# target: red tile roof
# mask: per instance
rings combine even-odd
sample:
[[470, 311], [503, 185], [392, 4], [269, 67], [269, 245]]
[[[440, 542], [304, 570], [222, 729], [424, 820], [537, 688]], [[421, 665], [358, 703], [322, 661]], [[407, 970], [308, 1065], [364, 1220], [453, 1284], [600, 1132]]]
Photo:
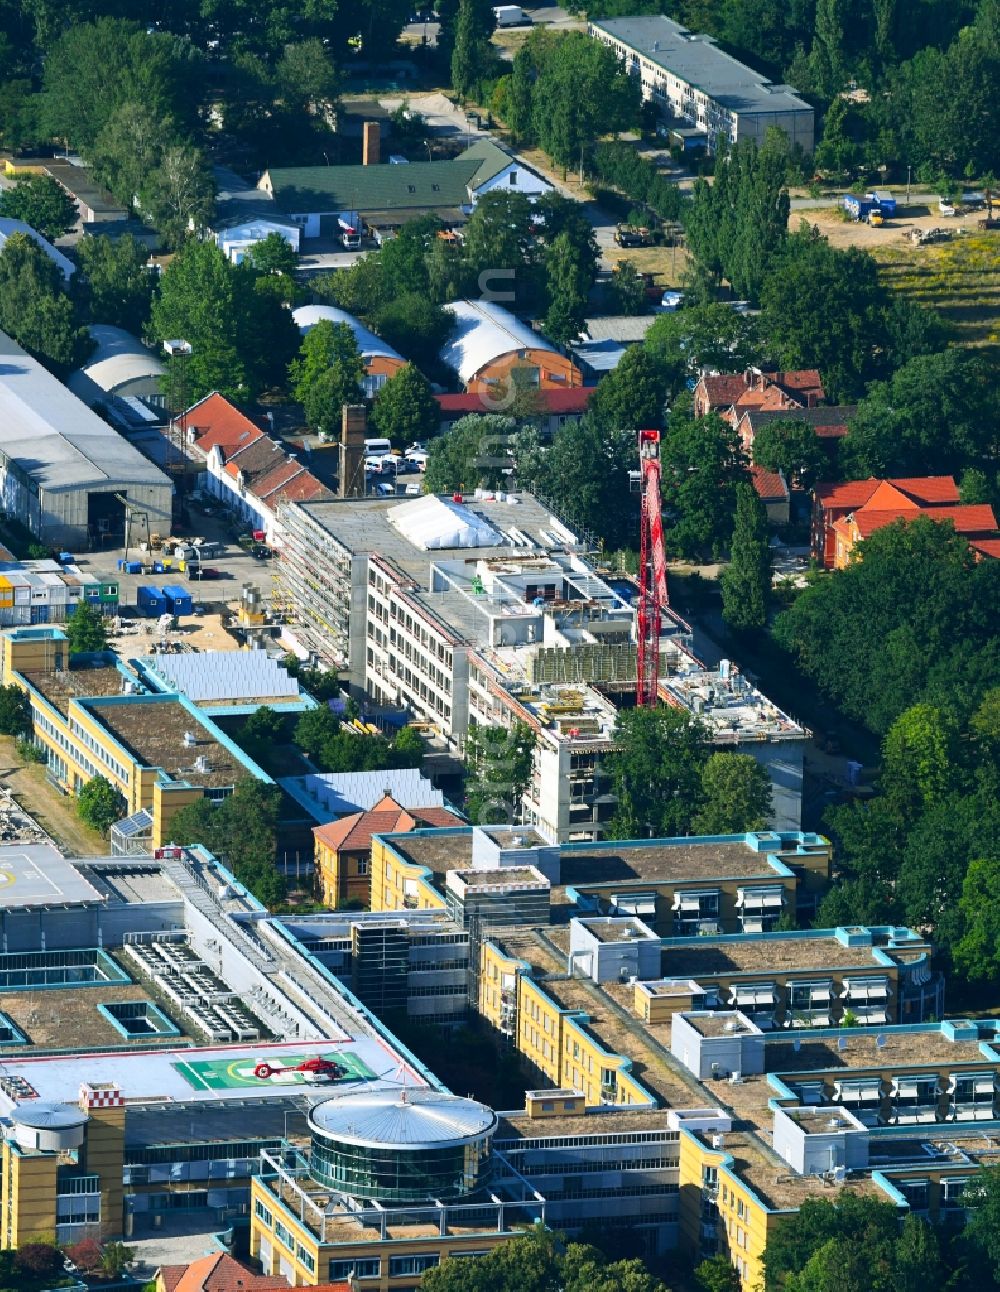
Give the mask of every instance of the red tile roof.
[[775, 384], [787, 390], [807, 394], [811, 394], [820, 399], [825, 397], [821, 376], [818, 370], [791, 370], [765, 373], [764, 376]]
[[783, 477], [780, 473], [769, 471], [754, 464], [750, 469], [752, 483], [759, 497], [764, 501], [789, 500], [789, 492], [788, 487]]
[[369, 850], [373, 834], [405, 832], [424, 826], [443, 827], [462, 825], [462, 820], [447, 809], [436, 807], [404, 809], [388, 794], [369, 811], [356, 813], [313, 829], [314, 838], [332, 850]]
[[213, 392], [191, 407], [184, 416], [185, 429], [193, 433], [195, 447], [207, 455], [217, 444], [228, 457], [264, 435], [261, 429], [217, 392]]
[[982, 539], [974, 539], [970, 540], [970, 546], [982, 555], [994, 559], [1000, 559], [1000, 537], [996, 538]]
[[[226, 1253], [220, 1252], [208, 1255], [185, 1266], [166, 1266], [160, 1268], [160, 1276], [168, 1292], [279, 1292], [287, 1292], [288, 1284], [283, 1277], [255, 1274]], [[346, 1283], [326, 1286], [347, 1292], [350, 1286]]]
[[929, 476], [920, 478], [893, 478], [887, 482], [918, 502], [932, 505], [946, 503], [959, 503], [960, 495], [953, 476]]
[[997, 531], [998, 526], [992, 507], [986, 504], [921, 508], [903, 507], [884, 509], [869, 507], [860, 508], [853, 515], [835, 523], [835, 527], [845, 532], [852, 518], [862, 539], [899, 519], [910, 521], [925, 517], [940, 523], [951, 523], [958, 534], [977, 535], [991, 535]]
[[296, 477], [304, 472], [305, 468], [296, 460], [285, 455], [282, 460], [266, 474], [258, 479], [254, 486], [253, 492], [260, 500], [266, 500], [268, 495], [288, 484]]
[[333, 497], [332, 493], [323, 483], [310, 472], [303, 470], [288, 483], [273, 493], [269, 502], [288, 501], [322, 501]]
[[[565, 415], [585, 412], [596, 387], [572, 387], [543, 389], [534, 392], [548, 415]], [[442, 413], [460, 415], [490, 411], [484, 405], [482, 396], [476, 393], [436, 394]]]
[[858, 507], [864, 505], [875, 492], [881, 482], [875, 478], [869, 478], [864, 480], [841, 483], [818, 483], [813, 490], [815, 499], [829, 509]]
[[729, 406], [735, 403], [747, 389], [744, 374], [717, 374], [703, 377], [701, 381], [711, 406], [715, 408]]

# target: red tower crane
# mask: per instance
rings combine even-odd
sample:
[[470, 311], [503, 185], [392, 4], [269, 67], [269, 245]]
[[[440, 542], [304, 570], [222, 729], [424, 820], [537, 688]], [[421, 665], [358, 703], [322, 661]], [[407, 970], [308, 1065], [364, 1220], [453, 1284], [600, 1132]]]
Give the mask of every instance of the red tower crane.
[[663, 613], [668, 605], [665, 550], [664, 546], [660, 492], [661, 470], [659, 453], [660, 435], [657, 430], [641, 430], [638, 437], [641, 477], [640, 589], [637, 616], [637, 674], [636, 703], [638, 707], [652, 707], [656, 705], [659, 659], [659, 644]]

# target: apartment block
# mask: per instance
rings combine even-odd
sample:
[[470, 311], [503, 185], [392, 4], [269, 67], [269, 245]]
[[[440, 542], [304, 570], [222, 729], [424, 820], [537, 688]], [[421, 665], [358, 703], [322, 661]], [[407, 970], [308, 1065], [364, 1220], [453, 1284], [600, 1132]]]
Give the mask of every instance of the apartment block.
[[614, 49], [630, 74], [640, 80], [643, 100], [653, 102], [667, 119], [680, 119], [696, 129], [703, 147], [713, 152], [720, 134], [730, 143], [750, 138], [763, 145], [768, 129], [775, 127], [787, 134], [789, 145], [811, 154], [814, 144], [814, 112], [789, 85], [774, 84], [720, 49], [710, 36], [692, 34], [676, 22], [660, 15], [592, 20], [587, 27], [591, 36]]

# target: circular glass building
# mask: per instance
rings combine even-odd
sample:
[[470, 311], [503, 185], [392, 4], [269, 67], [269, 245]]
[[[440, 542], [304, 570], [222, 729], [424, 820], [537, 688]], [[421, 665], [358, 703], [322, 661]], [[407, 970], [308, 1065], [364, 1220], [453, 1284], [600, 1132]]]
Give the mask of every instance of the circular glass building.
[[314, 1106], [309, 1115], [311, 1135], [311, 1174], [317, 1181], [353, 1197], [388, 1202], [421, 1202], [429, 1199], [452, 1200], [471, 1194], [489, 1180], [491, 1169], [491, 1141], [498, 1121], [494, 1111], [476, 1101], [428, 1089], [365, 1091], [337, 1097]]

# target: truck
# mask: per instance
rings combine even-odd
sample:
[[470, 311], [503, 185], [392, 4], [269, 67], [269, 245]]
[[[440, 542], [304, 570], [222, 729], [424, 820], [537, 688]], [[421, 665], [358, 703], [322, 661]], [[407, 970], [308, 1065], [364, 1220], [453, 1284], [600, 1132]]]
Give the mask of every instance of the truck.
[[651, 237], [648, 229], [629, 225], [618, 225], [615, 230], [614, 237], [615, 244], [623, 248], [642, 247], [650, 245]]
[[524, 25], [527, 21], [523, 8], [516, 5], [502, 5], [493, 7], [497, 27], [507, 27]]
[[891, 218], [896, 214], [897, 206], [895, 197], [886, 190], [872, 190], [864, 196], [874, 204], [885, 218]]
[[363, 225], [359, 211], [345, 211], [339, 213], [337, 219], [341, 243], [345, 250], [357, 250], [361, 248], [361, 244]]
[[848, 216], [856, 222], [866, 221], [870, 211], [874, 209], [877, 204], [868, 197], [861, 197], [851, 194], [842, 196], [842, 205]]

